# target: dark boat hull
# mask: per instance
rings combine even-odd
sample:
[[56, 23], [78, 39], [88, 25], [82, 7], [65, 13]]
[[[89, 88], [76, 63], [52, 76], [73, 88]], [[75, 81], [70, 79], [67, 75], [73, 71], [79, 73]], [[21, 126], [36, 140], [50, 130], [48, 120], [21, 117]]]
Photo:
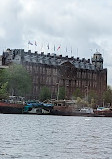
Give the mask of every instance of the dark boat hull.
[[22, 114], [22, 108], [13, 107], [9, 107], [5, 106], [4, 108], [4, 106], [0, 106], [0, 113], [7, 114]]
[[22, 104], [18, 104], [10, 103], [0, 102], [0, 113], [7, 114], [22, 114], [24, 105]]
[[94, 111], [95, 116], [96, 115], [99, 115], [105, 117], [112, 117], [112, 111], [110, 110], [108, 111]]
[[104, 117], [104, 115], [100, 114], [96, 114], [93, 112], [94, 113], [81, 112], [73, 109], [73, 107], [59, 106], [54, 106], [54, 109], [51, 111], [52, 115], [68, 116], [78, 116], [93, 117]]
[[81, 116], [90, 117], [94, 117], [94, 114], [92, 113], [88, 113], [74, 112], [68, 112], [60, 111], [54, 110], [56, 111], [52, 111], [52, 115], [56, 115], [65, 116]]

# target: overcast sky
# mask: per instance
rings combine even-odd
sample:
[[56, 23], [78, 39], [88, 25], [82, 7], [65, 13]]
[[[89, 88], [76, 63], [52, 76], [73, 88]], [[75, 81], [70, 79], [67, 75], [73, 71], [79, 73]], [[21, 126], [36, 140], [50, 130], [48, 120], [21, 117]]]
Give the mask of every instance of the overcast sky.
[[[35, 49], [39, 51], [44, 51], [46, 54], [48, 51], [52, 53], [55, 45], [56, 50], [61, 44], [61, 48], [54, 53], [59, 54], [66, 55], [83, 58], [84, 57], [87, 59], [92, 57], [93, 53], [97, 50], [103, 55], [104, 59], [104, 67], [108, 69], [108, 84], [112, 86], [112, 0], [4, 0], [0, 2], [0, 54], [7, 48], [15, 49], [18, 48], [23, 48], [26, 52], [28, 49], [28, 42], [29, 40], [34, 44], [35, 40], [37, 43], [37, 48], [35, 45], [29, 47], [34, 53]], [[46, 49], [49, 42], [49, 50]]]

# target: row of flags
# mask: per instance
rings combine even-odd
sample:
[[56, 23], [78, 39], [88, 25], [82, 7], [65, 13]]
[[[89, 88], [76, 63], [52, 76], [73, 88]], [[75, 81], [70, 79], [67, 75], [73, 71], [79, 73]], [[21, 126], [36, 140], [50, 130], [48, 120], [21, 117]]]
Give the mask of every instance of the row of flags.
[[[35, 41], [34, 45], [32, 42], [28, 41], [28, 45], [33, 45], [37, 46], [37, 42]], [[57, 50], [58, 51], [61, 47], [61, 45], [56, 48], [58, 49], [55, 49], [55, 44], [54, 46], [54, 51]], [[47, 47], [49, 51], [49, 43], [47, 46]]]
[[[28, 40], [28, 45], [33, 45], [33, 43], [29, 41]], [[35, 42], [35, 46], [37, 46], [36, 40]]]

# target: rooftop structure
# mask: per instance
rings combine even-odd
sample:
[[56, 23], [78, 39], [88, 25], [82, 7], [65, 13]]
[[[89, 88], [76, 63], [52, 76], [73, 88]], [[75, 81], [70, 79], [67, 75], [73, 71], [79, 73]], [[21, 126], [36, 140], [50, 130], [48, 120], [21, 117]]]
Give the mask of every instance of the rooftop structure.
[[[38, 55], [37, 50], [35, 53], [31, 53], [31, 50], [30, 50], [27, 52], [24, 51], [24, 49], [14, 49], [12, 50], [8, 49], [4, 52], [3, 53], [3, 58], [5, 59], [5, 63], [6, 65], [10, 63], [11, 62], [19, 64], [22, 64], [22, 62], [29, 62], [39, 64], [39, 63], [42, 64], [58, 66], [67, 61], [68, 61], [75, 66], [74, 67], [81, 69], [95, 70], [99, 69], [102, 70], [103, 68], [103, 60], [102, 55], [98, 52], [95, 53], [92, 59], [92, 63], [89, 59], [82, 58], [81, 60], [79, 57], [75, 58], [73, 56], [71, 57], [66, 56], [64, 57], [61, 55], [57, 55], [54, 53], [50, 54], [49, 52], [47, 55], [42, 52], [39, 54]], [[4, 59], [3, 62], [4, 64]]]

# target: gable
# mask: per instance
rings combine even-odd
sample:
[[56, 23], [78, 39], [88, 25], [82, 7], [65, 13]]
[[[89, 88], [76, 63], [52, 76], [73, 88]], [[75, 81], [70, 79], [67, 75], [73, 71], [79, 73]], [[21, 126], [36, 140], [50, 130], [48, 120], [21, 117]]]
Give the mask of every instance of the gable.
[[61, 65], [63, 66], [74, 67], [74, 65], [69, 61], [64, 61], [66, 62], [62, 62]]

